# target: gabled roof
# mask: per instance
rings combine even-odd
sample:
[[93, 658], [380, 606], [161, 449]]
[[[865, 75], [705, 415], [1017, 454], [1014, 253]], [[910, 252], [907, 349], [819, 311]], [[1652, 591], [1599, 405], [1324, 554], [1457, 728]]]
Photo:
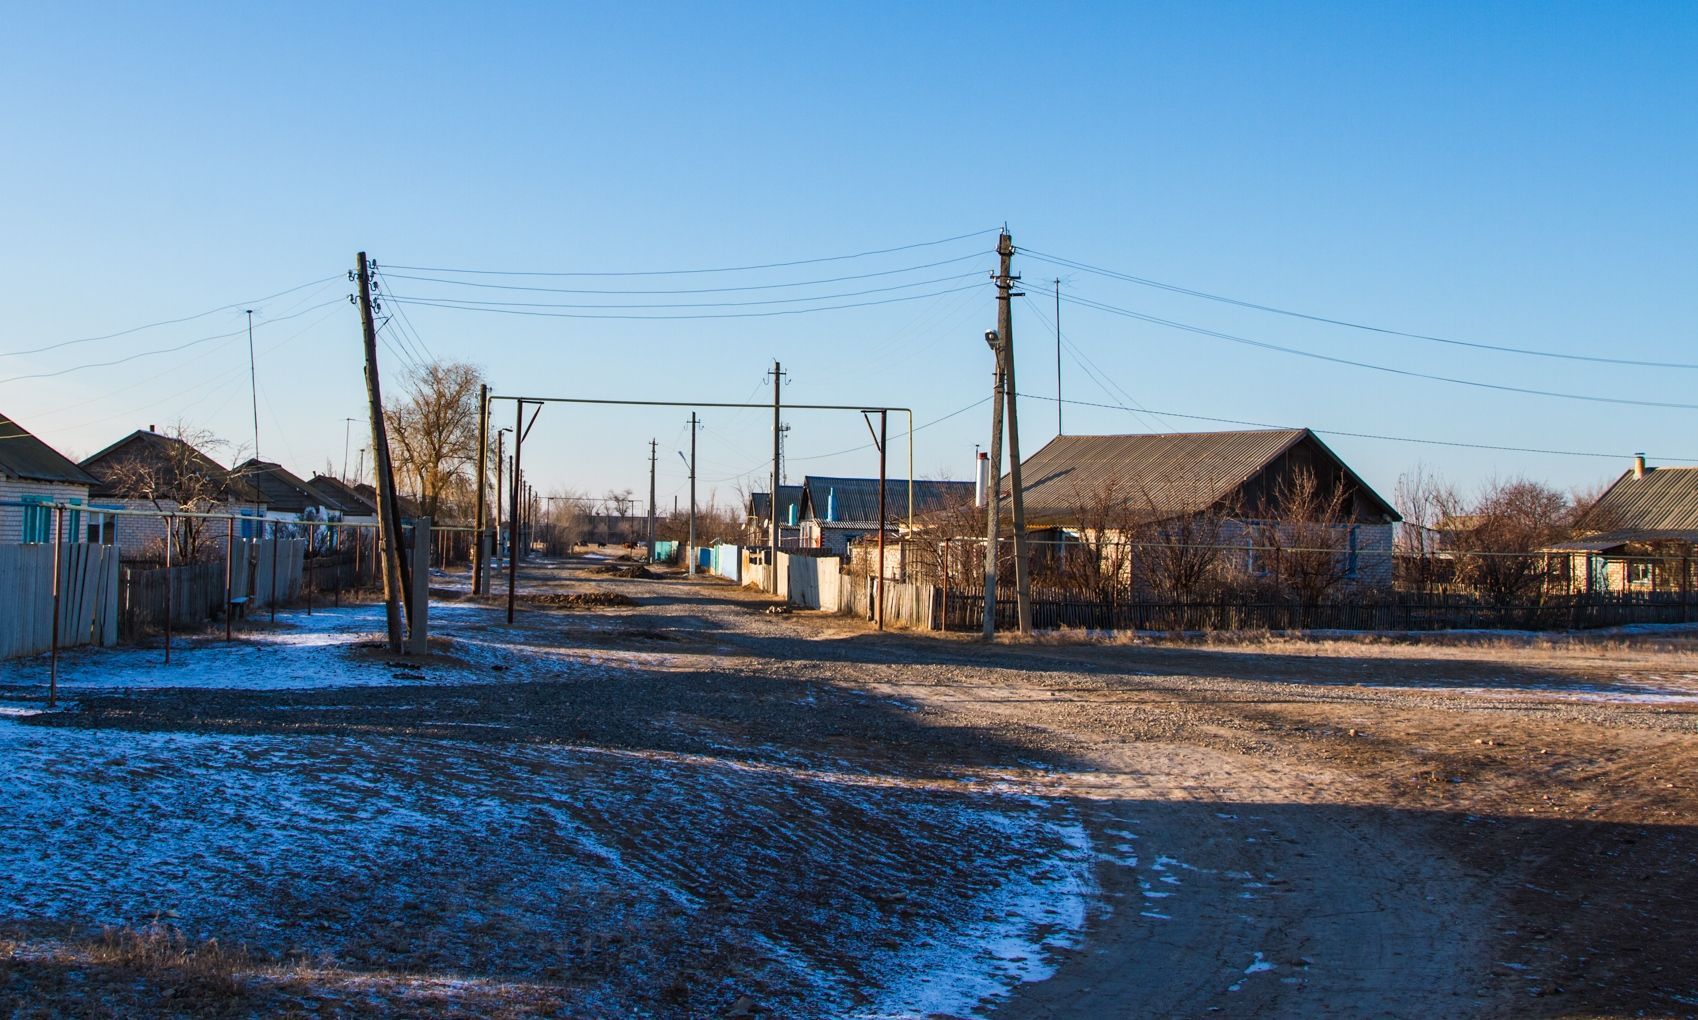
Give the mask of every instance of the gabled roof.
[[1606, 530], [1622, 532], [1698, 530], [1698, 467], [1655, 467], [1647, 469], [1642, 478], [1635, 478], [1632, 470], [1624, 473], [1586, 512], [1579, 525], [1579, 530], [1596, 532]]
[[231, 475], [244, 481], [258, 490], [268, 510], [289, 513], [300, 513], [310, 507], [329, 506], [332, 502], [302, 479], [276, 463], [251, 459], [234, 468]]
[[[800, 519], [876, 525], [879, 519], [878, 480], [874, 478], [855, 478], [808, 476], [804, 481]], [[972, 502], [975, 492], [975, 482], [915, 480], [913, 484], [913, 508], [916, 515]], [[909, 482], [904, 479], [887, 479], [885, 497], [885, 519], [892, 524], [907, 518], [909, 503]]]
[[126, 496], [111, 479], [117, 468], [133, 461], [147, 462], [167, 472], [177, 468], [208, 479], [222, 499], [232, 502], [264, 503], [258, 489], [233, 474], [202, 452], [179, 439], [149, 430], [137, 430], [81, 462], [80, 466], [101, 481], [93, 490], [95, 495]]
[[[803, 485], [787, 485], [781, 484], [778, 488], [779, 492], [780, 516], [781, 521], [789, 521], [788, 511], [791, 506], [795, 506], [800, 519], [803, 491]], [[770, 493], [762, 491], [750, 493], [749, 517], [764, 520], [770, 518]]]
[[97, 479], [4, 415], [0, 413], [0, 476], [29, 481], [93, 486], [99, 483]]
[[[1238, 502], [1246, 489], [1281, 458], [1303, 446], [1311, 451], [1303, 456], [1328, 458], [1374, 514], [1396, 522], [1400, 515], [1308, 429], [1269, 429], [1250, 431], [1057, 437], [1022, 464], [1026, 518], [1031, 523], [1065, 524], [1078, 515], [1082, 506], [1108, 492], [1118, 501], [1155, 519], [1186, 515]], [[1005, 494], [1011, 489], [1011, 482], [1005, 477], [1000, 483]]]
[[[405, 519], [417, 518], [420, 514], [420, 505], [412, 498], [404, 494], [396, 493], [400, 516]], [[373, 513], [377, 504], [377, 496], [375, 487], [368, 483], [358, 483], [353, 487], [356, 494], [374, 508]]]
[[376, 516], [376, 507], [351, 487], [331, 476], [323, 475], [314, 475], [308, 482], [311, 488], [333, 502], [325, 504], [349, 516]]

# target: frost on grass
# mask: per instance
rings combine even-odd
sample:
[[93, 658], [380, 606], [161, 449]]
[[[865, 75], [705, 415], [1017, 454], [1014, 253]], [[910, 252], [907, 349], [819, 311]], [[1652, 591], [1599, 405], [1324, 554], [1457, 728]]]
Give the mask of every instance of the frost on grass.
[[[964, 1015], [1014, 983], [1045, 975], [1044, 946], [1064, 943], [1082, 926], [1092, 852], [1081, 828], [1051, 805], [1019, 797], [963, 794], [899, 782], [852, 782], [831, 771], [749, 767], [721, 757], [549, 746], [293, 734], [250, 736], [87, 730], [0, 719], [0, 812], [11, 836], [0, 843], [0, 923], [13, 937], [13, 961], [160, 924], [188, 946], [214, 941], [253, 960], [244, 986], [292, 996], [432, 996], [433, 1003], [501, 992], [544, 1012], [716, 1013], [745, 992], [782, 1015]], [[15, 976], [0, 998], [30, 995]]]

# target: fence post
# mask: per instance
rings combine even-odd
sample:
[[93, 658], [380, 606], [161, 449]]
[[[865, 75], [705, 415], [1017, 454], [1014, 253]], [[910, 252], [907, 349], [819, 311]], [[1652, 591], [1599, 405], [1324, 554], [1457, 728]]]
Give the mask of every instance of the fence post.
[[270, 623], [275, 624], [276, 619], [278, 563], [278, 544], [279, 540], [277, 523], [273, 522], [271, 526], [272, 534], [270, 570]]
[[170, 664], [172, 634], [172, 615], [174, 606], [172, 576], [172, 566], [173, 562], [172, 549], [174, 542], [174, 521], [168, 513], [165, 518], [165, 579], [166, 585], [164, 630], [165, 640], [164, 661], [166, 665]]
[[428, 655], [428, 603], [430, 564], [432, 556], [431, 521], [429, 517], [422, 517], [415, 520], [412, 579], [414, 588], [412, 595], [413, 612], [410, 623], [408, 652], [415, 655]]
[[54, 535], [52, 566], [53, 571], [52, 586], [52, 607], [50, 665], [50, 687], [48, 705], [49, 709], [56, 708], [57, 668], [60, 628], [61, 588], [60, 574], [62, 551], [62, 506], [55, 504], [53, 513]]
[[227, 537], [225, 563], [224, 592], [224, 612], [226, 624], [226, 641], [232, 640], [233, 593], [232, 588], [233, 580], [232, 576], [233, 554], [235, 535], [235, 518], [230, 516], [227, 520]]
[[314, 525], [308, 524], [307, 529], [307, 536], [306, 543], [303, 553], [303, 586], [306, 602], [306, 612], [308, 616], [312, 616], [312, 560], [308, 557], [314, 550]]

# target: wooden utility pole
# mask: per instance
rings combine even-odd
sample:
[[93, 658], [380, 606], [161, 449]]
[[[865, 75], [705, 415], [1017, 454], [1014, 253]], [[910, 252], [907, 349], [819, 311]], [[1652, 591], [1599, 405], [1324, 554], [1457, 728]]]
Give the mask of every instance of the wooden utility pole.
[[779, 491], [782, 428], [781, 419], [781, 389], [782, 373], [780, 361], [775, 360], [772, 371], [773, 385], [773, 457], [769, 503], [771, 549], [769, 563], [768, 590], [774, 594], [778, 593], [778, 580], [777, 576], [779, 540]]
[[992, 433], [990, 442], [988, 480], [986, 496], [987, 519], [984, 570], [984, 595], [983, 636], [987, 639], [995, 638], [998, 589], [998, 543], [1000, 528], [1000, 476], [1001, 472], [1005, 381], [1001, 353], [1001, 338], [994, 330], [986, 334], [986, 339], [995, 354]]
[[376, 337], [366, 252], [357, 253], [358, 302], [363, 336], [375, 481], [377, 489], [379, 536], [389, 650], [394, 654], [403, 652], [403, 638], [401, 617], [400, 526], [395, 497], [383, 411], [376, 351]]
[[1014, 249], [1011, 236], [1005, 229], [998, 239], [1000, 270], [996, 285], [998, 292], [998, 328], [1003, 366], [1009, 453], [1017, 596], [1018, 625], [1022, 636], [1032, 633], [1032, 619], [1028, 548], [1025, 521], [1017, 409], [1018, 396], [1016, 379], [1011, 304], [1012, 297], [1021, 296], [1012, 289], [1019, 277], [1012, 274], [1011, 262]]
[[656, 481], [657, 459], [657, 440], [651, 438], [651, 461], [649, 503], [647, 526], [647, 536], [648, 556], [650, 563], [654, 562], [656, 555]]
[[1055, 286], [1055, 302], [1054, 306], [1056, 334], [1056, 395], [1057, 433], [1058, 437], [1063, 435], [1062, 372], [1061, 346], [1062, 342], [1060, 302], [1060, 279], [1056, 278], [1054, 282]]
[[488, 561], [487, 536], [487, 500], [486, 495], [489, 416], [489, 388], [487, 384], [480, 384], [479, 397], [478, 442], [476, 464], [475, 531], [472, 553], [472, 590], [474, 594], [483, 594], [486, 582], [485, 573]]
[[696, 472], [697, 431], [699, 427], [697, 414], [693, 411], [690, 422], [690, 451], [689, 474], [690, 501], [689, 506], [689, 523], [687, 552], [689, 559], [687, 570], [689, 575], [694, 575], [697, 570], [696, 543], [696, 517], [697, 513]]

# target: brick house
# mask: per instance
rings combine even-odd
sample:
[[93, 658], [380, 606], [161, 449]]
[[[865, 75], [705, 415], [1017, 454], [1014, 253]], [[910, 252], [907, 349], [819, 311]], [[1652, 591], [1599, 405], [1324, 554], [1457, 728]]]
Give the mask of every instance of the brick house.
[[[237, 514], [245, 518], [235, 526], [238, 537], [258, 537], [265, 509], [264, 497], [255, 487], [181, 439], [149, 430], [137, 430], [81, 462], [80, 467], [98, 480], [91, 492], [91, 507], [98, 519], [101, 508], [167, 512]], [[99, 540], [117, 546], [126, 560], [153, 559], [162, 554], [166, 523], [159, 517], [140, 515], [107, 515], [90, 528], [99, 527]], [[176, 554], [183, 559], [221, 555], [228, 526], [219, 520], [202, 523], [191, 519], [179, 523]]]
[[[50, 542], [53, 536], [53, 503], [80, 507], [88, 504], [91, 489], [98, 480], [6, 416], [0, 413], [0, 544]], [[65, 541], [81, 541], [85, 535], [83, 510], [70, 510], [64, 515]]]

